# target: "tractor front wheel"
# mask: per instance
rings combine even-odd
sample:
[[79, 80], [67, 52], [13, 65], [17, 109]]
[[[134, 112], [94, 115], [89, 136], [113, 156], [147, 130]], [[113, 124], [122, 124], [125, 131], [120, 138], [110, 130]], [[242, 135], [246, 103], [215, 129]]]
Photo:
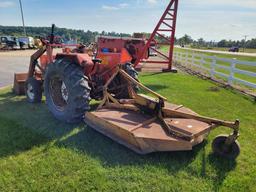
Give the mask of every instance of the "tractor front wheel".
[[27, 100], [30, 103], [40, 103], [42, 99], [42, 81], [38, 80], [33, 77], [30, 77], [26, 82], [25, 89]]
[[90, 89], [87, 78], [88, 77], [84, 76], [83, 69], [79, 66], [69, 61], [62, 60], [58, 60], [52, 64], [48, 65], [48, 67], [45, 75], [44, 86], [44, 90], [46, 98], [46, 102], [49, 109], [55, 117], [59, 120], [69, 123], [75, 123], [79, 122], [83, 119], [85, 112], [89, 110], [90, 108], [89, 104], [90, 100]]
[[228, 135], [218, 135], [214, 140], [212, 144], [212, 147], [213, 153], [221, 157], [223, 157], [229, 159], [235, 159], [239, 156], [240, 152], [240, 146], [237, 140], [230, 145], [231, 146], [226, 146], [226, 144], [225, 143], [228, 137]]

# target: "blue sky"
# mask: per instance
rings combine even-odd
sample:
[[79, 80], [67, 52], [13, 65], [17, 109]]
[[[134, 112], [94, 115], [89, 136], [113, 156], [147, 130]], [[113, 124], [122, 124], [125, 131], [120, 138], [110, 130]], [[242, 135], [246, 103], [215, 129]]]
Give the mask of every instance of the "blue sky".
[[[53, 23], [60, 27], [98, 31], [107, 31], [126, 32], [130, 33], [137, 32], [152, 32], [169, 1], [167, 0], [95, 0], [93, 1], [85, 0], [22, 0], [26, 25], [33, 26], [49, 26]], [[207, 40], [213, 40], [217, 41], [223, 39], [242, 39], [244, 35], [249, 35], [249, 38], [256, 38], [256, 0], [180, 0], [177, 27], [177, 36], [180, 37], [186, 33], [197, 39], [201, 37]], [[21, 19], [18, 0], [0, 0], [0, 25], [21, 25]]]

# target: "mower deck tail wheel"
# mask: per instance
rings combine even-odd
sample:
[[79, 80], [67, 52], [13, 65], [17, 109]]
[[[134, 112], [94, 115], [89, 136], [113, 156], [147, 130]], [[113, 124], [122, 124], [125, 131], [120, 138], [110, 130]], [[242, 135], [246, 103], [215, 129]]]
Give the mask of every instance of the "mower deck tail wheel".
[[26, 93], [27, 101], [30, 103], [40, 103], [42, 99], [42, 82], [40, 80], [36, 80], [34, 77], [30, 77], [26, 82], [26, 87], [25, 85]]
[[214, 139], [212, 143], [212, 147], [213, 153], [221, 157], [223, 157], [232, 160], [236, 159], [239, 156], [240, 152], [240, 145], [238, 141], [237, 140], [234, 142], [229, 146], [225, 146], [225, 141], [227, 140], [228, 136], [229, 135], [219, 135]]

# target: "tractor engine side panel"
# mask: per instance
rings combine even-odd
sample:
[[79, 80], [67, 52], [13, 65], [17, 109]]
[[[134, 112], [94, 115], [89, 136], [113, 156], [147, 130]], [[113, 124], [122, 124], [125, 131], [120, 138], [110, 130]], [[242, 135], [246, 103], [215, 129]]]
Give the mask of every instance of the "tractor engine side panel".
[[[138, 58], [140, 54], [142, 54], [143, 49], [146, 44], [146, 40], [145, 39], [129, 38], [108, 37], [99, 37], [98, 40], [97, 45], [98, 43], [98, 54], [103, 53], [121, 53], [122, 49], [124, 49], [124, 48], [128, 51], [132, 58], [133, 59], [129, 62], [134, 62]], [[148, 53], [144, 54], [144, 59], [147, 59], [148, 57]]]

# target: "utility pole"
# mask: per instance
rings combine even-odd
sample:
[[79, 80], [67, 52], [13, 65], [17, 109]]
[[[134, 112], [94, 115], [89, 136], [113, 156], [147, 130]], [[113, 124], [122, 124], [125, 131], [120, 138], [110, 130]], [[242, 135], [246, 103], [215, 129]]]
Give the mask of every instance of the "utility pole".
[[244, 41], [243, 52], [245, 52], [246, 44], [246, 42], [248, 35], [244, 35], [246, 36], [242, 36], [244, 37]]
[[27, 36], [25, 24], [24, 19], [23, 11], [22, 4], [21, 0], [19, 0], [20, 8], [21, 12], [22, 20], [23, 25], [24, 35]]

